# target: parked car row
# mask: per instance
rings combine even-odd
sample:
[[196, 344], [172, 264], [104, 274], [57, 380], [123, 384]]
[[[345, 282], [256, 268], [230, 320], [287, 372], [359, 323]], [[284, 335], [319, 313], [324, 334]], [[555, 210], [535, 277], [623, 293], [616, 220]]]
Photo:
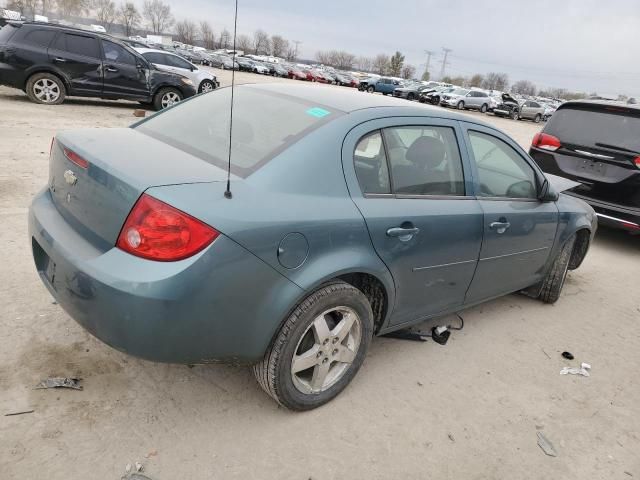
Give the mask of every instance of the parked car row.
[[[201, 92], [210, 90], [218, 85], [216, 78], [212, 74], [202, 75], [192, 65], [182, 69], [176, 64], [160, 68], [142, 54], [116, 38], [106, 34], [53, 24], [30, 22], [10, 22], [0, 29], [0, 84], [23, 90], [33, 102], [55, 106], [62, 103], [66, 96], [74, 96], [134, 100], [146, 105], [152, 105], [158, 110], [169, 107], [182, 100]], [[181, 59], [177, 57], [169, 62]]]

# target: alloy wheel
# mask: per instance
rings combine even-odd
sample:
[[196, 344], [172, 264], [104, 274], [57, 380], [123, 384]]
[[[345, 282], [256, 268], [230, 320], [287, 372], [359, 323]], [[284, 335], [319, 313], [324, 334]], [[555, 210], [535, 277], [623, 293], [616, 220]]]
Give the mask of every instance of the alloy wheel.
[[354, 310], [345, 306], [338, 306], [325, 311], [316, 317], [307, 328], [301, 337], [296, 347], [291, 363], [291, 375], [293, 383], [297, 390], [305, 394], [320, 393], [330, 388], [340, 380], [348, 370], [355, 359], [362, 339], [362, 323], [360, 318]]
[[44, 103], [52, 103], [56, 102], [59, 98], [61, 93], [59, 85], [55, 82], [51, 80], [46, 78], [42, 78], [34, 83], [33, 88], [33, 93], [38, 99]]
[[204, 81], [202, 84], [201, 89], [201, 93], [206, 93], [211, 91], [214, 90], [214, 87], [212, 82], [208, 81]]
[[161, 100], [162, 108], [164, 109], [172, 106], [180, 101], [180, 97], [177, 93], [173, 92], [166, 92], [162, 97], [162, 102]]

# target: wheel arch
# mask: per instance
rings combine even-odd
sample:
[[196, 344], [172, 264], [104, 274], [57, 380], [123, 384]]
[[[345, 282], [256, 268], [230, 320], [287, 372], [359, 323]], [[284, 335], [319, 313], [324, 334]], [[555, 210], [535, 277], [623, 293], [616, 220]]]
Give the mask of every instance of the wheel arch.
[[29, 80], [33, 75], [41, 73], [47, 73], [56, 76], [63, 84], [67, 93], [71, 92], [71, 85], [69, 81], [64, 74], [60, 71], [54, 68], [47, 66], [34, 66], [27, 70], [25, 73], [23, 88], [23, 90], [26, 90], [26, 87]]
[[591, 231], [587, 228], [582, 227], [575, 232], [576, 239], [569, 263], [569, 270], [575, 270], [582, 264], [590, 246], [591, 238]]

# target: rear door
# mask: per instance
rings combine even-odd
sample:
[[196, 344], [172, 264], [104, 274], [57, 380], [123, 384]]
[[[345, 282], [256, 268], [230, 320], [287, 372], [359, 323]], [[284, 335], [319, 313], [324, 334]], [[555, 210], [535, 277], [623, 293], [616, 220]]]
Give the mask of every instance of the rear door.
[[461, 305], [476, 268], [482, 237], [482, 210], [473, 196], [469, 195], [465, 178], [471, 178], [468, 163], [458, 143], [461, 131], [457, 122], [419, 117], [421, 118], [390, 118], [367, 122], [352, 130], [345, 140], [343, 151], [343, 163], [351, 196], [365, 219], [375, 251], [392, 273], [396, 287], [396, 299], [391, 324], [407, 323]]
[[115, 98], [123, 98], [144, 100], [148, 98], [150, 94], [147, 81], [148, 71], [139, 59], [132, 53], [120, 45], [108, 40], [102, 39], [104, 82], [104, 95]]
[[71, 87], [69, 94], [76, 95], [98, 96], [102, 95], [103, 85], [102, 62], [98, 40], [93, 35], [73, 32], [73, 33], [61, 31], [49, 47], [48, 53], [49, 59], [66, 78]]
[[558, 210], [555, 202], [542, 202], [537, 199], [539, 186], [539, 174], [528, 157], [509, 139], [497, 131], [476, 125], [466, 124], [468, 147], [474, 168], [475, 188], [479, 203], [484, 213], [484, 237], [477, 270], [466, 297], [466, 303], [473, 303], [526, 288], [541, 280], [555, 238], [558, 221]]

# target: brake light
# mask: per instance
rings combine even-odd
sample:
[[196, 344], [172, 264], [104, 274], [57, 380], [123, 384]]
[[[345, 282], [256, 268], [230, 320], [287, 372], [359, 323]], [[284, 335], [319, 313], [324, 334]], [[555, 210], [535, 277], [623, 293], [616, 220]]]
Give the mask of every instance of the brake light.
[[561, 142], [557, 137], [547, 134], [541, 132], [535, 135], [532, 141], [532, 146], [541, 149], [545, 150], [554, 151], [561, 147]]
[[640, 156], [639, 156], [634, 159], [634, 163], [637, 168], [640, 168]]
[[76, 153], [71, 150], [67, 148], [63, 148], [63, 151], [66, 158], [76, 165], [84, 169], [88, 169], [89, 162]]
[[209, 245], [219, 236], [219, 232], [197, 219], [147, 194], [143, 194], [138, 200], [129, 214], [119, 235], [116, 246], [122, 250], [136, 256], [157, 261], [175, 261], [187, 258], [197, 253]]

